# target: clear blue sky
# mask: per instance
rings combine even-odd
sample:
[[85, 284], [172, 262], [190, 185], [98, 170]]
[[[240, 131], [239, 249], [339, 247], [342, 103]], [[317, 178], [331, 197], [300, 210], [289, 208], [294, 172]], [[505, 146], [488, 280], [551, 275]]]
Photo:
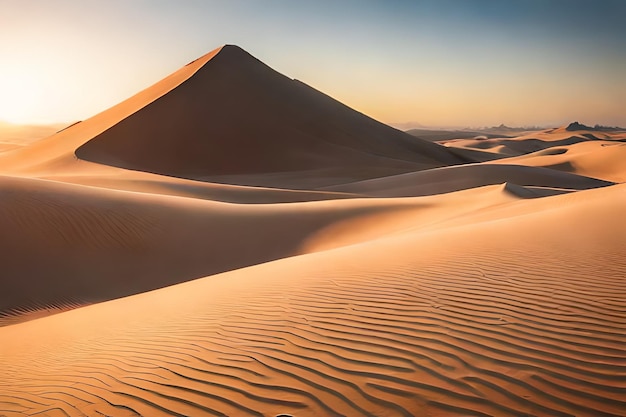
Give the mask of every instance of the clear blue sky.
[[576, 119], [589, 124], [626, 125], [626, 0], [494, 0], [370, 1], [186, 0], [0, 0], [0, 118], [23, 122], [70, 121], [87, 118], [150, 85], [190, 61], [224, 43], [237, 44], [282, 73], [301, 80], [367, 114], [387, 123], [417, 122], [426, 125], [484, 126], [505, 123], [511, 125], [559, 125]]

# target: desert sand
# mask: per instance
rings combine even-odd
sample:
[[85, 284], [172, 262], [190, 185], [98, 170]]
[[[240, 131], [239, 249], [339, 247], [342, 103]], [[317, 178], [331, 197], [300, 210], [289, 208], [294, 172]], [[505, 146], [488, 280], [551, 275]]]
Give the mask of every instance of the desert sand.
[[215, 50], [118, 105], [39, 141], [13, 139], [0, 146], [0, 416], [457, 416], [626, 416], [626, 132], [573, 125], [546, 130], [472, 137], [434, 132], [430, 138], [401, 132], [357, 112], [302, 82], [281, 75], [237, 46], [228, 45]]

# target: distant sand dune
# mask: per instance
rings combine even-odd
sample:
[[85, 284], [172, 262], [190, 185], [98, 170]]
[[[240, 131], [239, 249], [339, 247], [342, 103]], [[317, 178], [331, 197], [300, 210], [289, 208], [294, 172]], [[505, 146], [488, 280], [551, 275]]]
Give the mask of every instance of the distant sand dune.
[[352, 193], [380, 197], [401, 197], [440, 194], [477, 187], [507, 182], [522, 185], [580, 190], [610, 185], [610, 182], [557, 171], [544, 168], [515, 165], [493, 164], [475, 164], [459, 165], [368, 180], [324, 188], [322, 189], [331, 191]]
[[626, 182], [626, 143], [606, 141], [591, 141], [565, 147], [550, 148], [545, 150], [513, 158], [509, 158], [492, 162], [499, 164], [517, 164], [531, 166], [541, 166], [615, 182]]
[[13, 144], [19, 146], [26, 146], [51, 135], [63, 128], [66, 124], [34, 125], [23, 125], [10, 123], [0, 120], [0, 143]]
[[480, 162], [499, 159], [503, 157], [514, 157], [533, 153], [537, 155], [544, 151], [551, 152], [553, 148], [568, 148], [575, 145], [582, 147], [589, 146], [596, 146], [590, 144], [606, 141], [617, 143], [626, 142], [626, 132], [619, 130], [606, 131], [572, 130], [564, 127], [542, 131], [532, 132], [516, 137], [468, 139], [453, 139], [443, 140], [439, 142], [446, 145], [452, 152], [471, 161]]

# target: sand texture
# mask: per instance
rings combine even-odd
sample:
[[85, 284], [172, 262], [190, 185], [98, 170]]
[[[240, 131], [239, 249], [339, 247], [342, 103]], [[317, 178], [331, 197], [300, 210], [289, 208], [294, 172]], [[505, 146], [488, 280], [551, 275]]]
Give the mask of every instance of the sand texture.
[[482, 416], [626, 416], [626, 132], [559, 128], [533, 132], [495, 131], [478, 138], [468, 133], [421, 131], [409, 135], [368, 118], [301, 82], [283, 76], [234, 45], [216, 49], [117, 106], [38, 141], [0, 143], [0, 416]]

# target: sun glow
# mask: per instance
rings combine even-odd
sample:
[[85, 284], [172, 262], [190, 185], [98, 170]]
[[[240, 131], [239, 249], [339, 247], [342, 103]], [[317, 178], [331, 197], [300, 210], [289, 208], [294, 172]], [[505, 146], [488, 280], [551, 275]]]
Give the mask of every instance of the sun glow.
[[33, 119], [37, 109], [41, 107], [46, 95], [42, 81], [34, 74], [15, 69], [8, 71], [3, 71], [0, 74], [0, 119], [13, 123], [21, 124], [37, 122]]

